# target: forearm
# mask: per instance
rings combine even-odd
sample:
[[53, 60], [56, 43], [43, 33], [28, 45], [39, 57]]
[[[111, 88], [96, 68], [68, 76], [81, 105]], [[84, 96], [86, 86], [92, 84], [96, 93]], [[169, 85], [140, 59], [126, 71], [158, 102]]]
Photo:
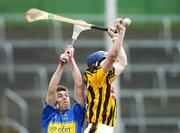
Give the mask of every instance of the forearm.
[[101, 65], [105, 72], [108, 72], [109, 70], [115, 62], [117, 59], [122, 48], [122, 45], [124, 38], [125, 31], [119, 31], [118, 35], [116, 37], [114, 41], [113, 39], [113, 43], [111, 47], [108, 52], [106, 59], [101, 63]]
[[114, 41], [113, 39], [113, 44], [109, 50], [109, 51], [108, 54], [109, 52], [109, 57], [110, 57], [115, 60], [118, 58], [119, 54], [121, 51], [124, 39], [125, 31], [120, 31], [120, 32], [117, 37], [115, 37]]
[[122, 47], [118, 55], [116, 62], [117, 63], [121, 65], [122, 65], [126, 66], [128, 63], [126, 54], [124, 49], [123, 46]]
[[118, 56], [118, 57], [115, 62], [113, 66], [114, 66], [115, 70], [115, 74], [118, 76], [124, 69], [127, 64], [127, 59], [123, 46], [122, 48]]
[[52, 77], [50, 82], [49, 85], [50, 88], [57, 88], [57, 87], [59, 84], [64, 68], [64, 65], [63, 64], [59, 64], [55, 72]]
[[75, 84], [76, 87], [77, 85], [77, 87], [82, 85], [82, 78], [81, 73], [74, 59], [75, 58], [72, 58], [70, 64], [70, 66], [72, 74], [73, 79]]
[[58, 86], [64, 69], [64, 64], [60, 63], [62, 64], [59, 64], [50, 81], [49, 85], [48, 92], [46, 100], [47, 103], [51, 105], [54, 105], [56, 101], [56, 90]]
[[72, 58], [70, 64], [71, 69], [72, 73], [72, 75], [74, 82], [74, 97], [77, 102], [82, 105], [84, 105], [84, 93], [83, 89], [82, 78], [81, 73], [74, 59], [75, 58]]

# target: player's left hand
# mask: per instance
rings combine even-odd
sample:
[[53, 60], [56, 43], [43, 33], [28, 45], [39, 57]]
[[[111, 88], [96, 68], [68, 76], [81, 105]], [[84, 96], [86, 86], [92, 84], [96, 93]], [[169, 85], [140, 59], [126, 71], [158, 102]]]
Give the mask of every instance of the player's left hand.
[[74, 58], [74, 49], [72, 45], [67, 45], [65, 50], [65, 54], [67, 54], [67, 55], [71, 61], [72, 58]]
[[113, 42], [117, 39], [118, 33], [114, 31], [117, 31], [115, 27], [111, 26], [109, 26], [108, 29], [108, 34], [112, 40]]

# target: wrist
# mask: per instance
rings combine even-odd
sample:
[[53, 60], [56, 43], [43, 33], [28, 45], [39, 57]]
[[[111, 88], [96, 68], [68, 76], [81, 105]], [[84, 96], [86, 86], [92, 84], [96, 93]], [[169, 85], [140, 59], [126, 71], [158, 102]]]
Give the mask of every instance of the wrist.
[[112, 40], [113, 41], [117, 40], [117, 37], [113, 37]]
[[58, 68], [59, 70], [64, 69], [65, 64], [61, 62], [60, 62], [58, 66]]
[[117, 37], [113, 37], [112, 40], [113, 44], [117, 39]]
[[76, 62], [74, 61], [76, 60], [72, 57], [71, 59], [70, 57], [70, 63]]
[[67, 60], [59, 60], [59, 65], [64, 66], [67, 62]]

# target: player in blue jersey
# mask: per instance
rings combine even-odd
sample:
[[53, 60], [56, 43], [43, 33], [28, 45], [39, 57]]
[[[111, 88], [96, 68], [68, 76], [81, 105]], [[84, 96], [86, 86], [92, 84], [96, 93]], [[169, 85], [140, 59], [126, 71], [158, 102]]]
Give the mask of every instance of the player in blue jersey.
[[[68, 45], [66, 48], [64, 53], [60, 55], [60, 62], [57, 68], [50, 81], [47, 95], [46, 99], [46, 103], [43, 111], [42, 118], [42, 124], [44, 129], [44, 133], [81, 133], [81, 130], [83, 126], [85, 115], [85, 109], [84, 94], [83, 90], [82, 79], [80, 71], [77, 66], [74, 57], [74, 49], [72, 45]], [[74, 96], [75, 102], [70, 108], [70, 99], [69, 95], [68, 88], [59, 84], [62, 74], [64, 70], [65, 64], [69, 64], [72, 74], [72, 75], [74, 82]]]

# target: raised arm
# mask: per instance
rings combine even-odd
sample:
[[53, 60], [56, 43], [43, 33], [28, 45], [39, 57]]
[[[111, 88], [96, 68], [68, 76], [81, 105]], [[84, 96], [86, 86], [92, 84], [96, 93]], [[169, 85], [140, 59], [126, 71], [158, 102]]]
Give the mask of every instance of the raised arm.
[[127, 57], [125, 52], [124, 47], [122, 47], [120, 52], [113, 66], [114, 66], [115, 70], [115, 74], [118, 75], [122, 72], [123, 72], [124, 68], [127, 66], [128, 62], [127, 61]]
[[54, 106], [56, 102], [56, 91], [60, 81], [62, 74], [64, 70], [64, 63], [61, 62], [58, 66], [56, 70], [53, 75], [49, 84], [48, 92], [47, 94], [46, 101], [49, 105]]
[[64, 59], [68, 58], [68, 55], [64, 53], [62, 54], [61, 54], [59, 59], [60, 63], [59, 63], [57, 68], [53, 75], [49, 84], [49, 86], [47, 94], [46, 101], [49, 105], [54, 106], [56, 102], [56, 96], [57, 98], [56, 94], [56, 91], [62, 76], [62, 74], [64, 70], [64, 66], [65, 64], [63, 60]]
[[70, 59], [68, 63], [70, 64], [70, 68], [71, 68], [72, 75], [74, 82], [74, 97], [76, 101], [77, 102], [83, 106], [84, 106], [85, 102], [84, 93], [83, 87], [82, 78], [80, 71], [75, 61], [74, 56], [74, 49], [72, 45], [68, 45], [66, 51], [67, 49], [68, 56], [69, 54], [69, 59]]
[[[122, 45], [117, 58], [116, 59], [115, 64], [114, 62], [113, 66], [115, 69], [115, 74], [118, 75], [122, 72], [127, 65], [128, 63], [126, 54], [124, 48], [123, 43]], [[117, 37], [118, 35], [114, 33], [109, 33], [109, 34], [112, 39], [112, 40], [114, 44], [117, 39]]]
[[121, 50], [122, 52], [122, 47], [124, 39], [126, 29], [124, 25], [123, 26], [123, 22], [122, 19], [116, 19], [115, 24], [116, 22], [116, 27], [118, 31], [118, 33], [114, 33], [115, 29], [111, 27], [108, 28], [108, 33], [111, 38], [114, 37], [116, 37], [114, 41], [113, 40], [113, 45], [111, 45], [111, 46], [107, 54], [107, 55], [106, 59], [102, 61], [101, 65], [105, 72], [108, 72], [114, 63], [117, 59], [120, 54]]

